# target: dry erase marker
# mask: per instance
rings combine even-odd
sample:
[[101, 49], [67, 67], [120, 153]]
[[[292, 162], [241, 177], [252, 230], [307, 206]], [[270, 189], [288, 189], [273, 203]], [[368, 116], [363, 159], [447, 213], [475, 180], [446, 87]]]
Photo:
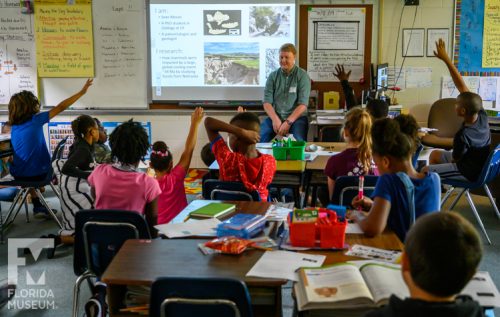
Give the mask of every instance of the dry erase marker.
[[[364, 191], [363, 186], [364, 188], [364, 176], [359, 176], [358, 191], [358, 199], [361, 201], [363, 198]], [[361, 202], [359, 206], [358, 205], [358, 210], [362, 210]]]

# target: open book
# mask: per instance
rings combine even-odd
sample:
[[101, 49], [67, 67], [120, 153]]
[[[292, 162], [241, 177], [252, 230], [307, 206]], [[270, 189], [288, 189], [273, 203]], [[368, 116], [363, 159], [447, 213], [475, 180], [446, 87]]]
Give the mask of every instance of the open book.
[[330, 266], [319, 268], [301, 268], [299, 272], [299, 282], [294, 286], [297, 299], [297, 303], [299, 311], [313, 309], [345, 309], [365, 307], [377, 307], [387, 304], [390, 296], [394, 294], [401, 298], [409, 297], [409, 291], [402, 278], [400, 267], [396, 265], [373, 263], [374, 262], [358, 266], [352, 263], [342, 263]]

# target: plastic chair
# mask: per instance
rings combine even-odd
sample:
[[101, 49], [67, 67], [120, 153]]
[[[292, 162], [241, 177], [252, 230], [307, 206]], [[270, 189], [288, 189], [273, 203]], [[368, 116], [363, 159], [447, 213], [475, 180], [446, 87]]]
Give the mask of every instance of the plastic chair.
[[418, 145], [415, 152], [412, 156], [412, 163], [415, 169], [416, 168], [418, 167], [418, 160], [419, 156], [422, 151], [424, 147], [422, 144], [418, 144]]
[[422, 139], [422, 143], [427, 146], [446, 149], [451, 149], [453, 146], [453, 137], [462, 126], [463, 120], [457, 116], [455, 109], [456, 98], [446, 98], [444, 99], [440, 99], [433, 103], [429, 112], [428, 121], [428, 127], [438, 129], [434, 133], [425, 135]]
[[484, 189], [495, 211], [497, 218], [500, 218], [500, 213], [487, 184], [497, 177], [500, 173], [500, 145], [497, 146], [490, 154], [486, 162], [478, 179], [474, 182], [463, 180], [459, 180], [451, 178], [442, 178], [440, 182], [451, 186], [444, 196], [441, 202], [441, 209], [456, 187], [461, 189], [449, 209], [449, 211], [453, 209], [461, 197], [465, 192], [466, 198], [479, 225], [487, 240], [488, 244], [492, 244], [488, 235], [470, 194], [470, 190], [482, 188]]
[[224, 317], [228, 316], [249, 317], [253, 316], [249, 291], [246, 286], [242, 281], [225, 278], [201, 278], [179, 277], [166, 277], [159, 278], [152, 284], [150, 304], [150, 317], [168, 317], [185, 316]]
[[152, 239], [145, 219], [139, 214], [135, 212], [118, 210], [82, 210], [76, 213], [75, 220], [75, 234], [74, 257], [73, 265], [75, 274], [78, 276], [74, 286], [73, 299], [73, 316], [76, 317], [78, 313], [80, 285], [86, 280], [90, 282], [90, 278], [98, 278], [102, 275], [113, 258], [127, 239]]
[[[359, 176], [340, 176], [335, 181], [335, 185], [333, 194], [331, 200], [333, 204], [345, 206], [350, 206], [353, 198], [358, 195], [359, 185]], [[364, 196], [370, 196], [373, 192], [379, 176], [367, 175], [364, 178]]]
[[321, 127], [319, 130], [319, 137], [318, 135], [319, 142], [341, 142], [342, 140], [342, 125], [328, 125]]
[[204, 199], [212, 200], [235, 201], [261, 201], [258, 191], [248, 192], [246, 188], [242, 183], [238, 182], [229, 182], [212, 179], [208, 179], [203, 182], [202, 187], [202, 191]]
[[[4, 243], [4, 228], [13, 223], [19, 212], [22, 205], [26, 203], [27, 196], [30, 190], [34, 190], [36, 193], [42, 204], [47, 210], [49, 214], [62, 230], [62, 224], [52, 210], [43, 196], [39, 188], [50, 185], [56, 194], [57, 191], [52, 183], [53, 173], [52, 167], [44, 179], [40, 181], [25, 181], [15, 180], [0, 182], [0, 186], [19, 187], [21, 188], [14, 199], [8, 212], [4, 222], [3, 223], [0, 215], [0, 242]], [[27, 222], [29, 222], [28, 212], [26, 212], [27, 216]]]

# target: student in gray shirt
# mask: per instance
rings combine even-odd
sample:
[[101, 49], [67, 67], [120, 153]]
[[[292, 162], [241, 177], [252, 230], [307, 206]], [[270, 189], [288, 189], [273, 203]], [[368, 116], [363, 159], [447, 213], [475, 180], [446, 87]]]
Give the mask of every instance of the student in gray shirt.
[[264, 109], [268, 116], [261, 124], [261, 142], [268, 142], [273, 139], [275, 135], [282, 135], [293, 134], [296, 139], [305, 141], [307, 139], [308, 125], [307, 108], [311, 87], [311, 81], [306, 71], [295, 65], [296, 47], [292, 44], [288, 43], [281, 46], [280, 51], [280, 68], [272, 72], [269, 76], [266, 83], [263, 103]]

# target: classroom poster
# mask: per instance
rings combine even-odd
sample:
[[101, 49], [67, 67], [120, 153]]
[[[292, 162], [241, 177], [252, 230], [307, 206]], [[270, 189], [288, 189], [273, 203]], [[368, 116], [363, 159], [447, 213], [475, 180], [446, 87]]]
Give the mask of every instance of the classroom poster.
[[38, 73], [40, 77], [94, 77], [93, 33], [92, 30], [92, 9], [90, 0], [86, 0], [74, 1], [75, 4], [68, 5], [66, 0], [39, 0], [35, 2], [35, 30], [36, 52]]
[[307, 67], [308, 73], [311, 79], [316, 81], [331, 82], [339, 80], [333, 75], [334, 68], [336, 64], [343, 64], [347, 70], [352, 71], [350, 81], [358, 81], [363, 78], [365, 39], [365, 26], [366, 12], [365, 8], [336, 8], [310, 7], [308, 13], [308, 40]]
[[483, 47], [482, 66], [483, 68], [500, 67], [500, 0], [485, 0], [484, 24], [483, 39]]
[[23, 13], [19, 0], [5, 0], [0, 2], [0, 104], [8, 104], [12, 95], [22, 90], [27, 90], [32, 92], [37, 96], [37, 82], [35, 60], [35, 51], [33, 33], [33, 20], [32, 15]]

